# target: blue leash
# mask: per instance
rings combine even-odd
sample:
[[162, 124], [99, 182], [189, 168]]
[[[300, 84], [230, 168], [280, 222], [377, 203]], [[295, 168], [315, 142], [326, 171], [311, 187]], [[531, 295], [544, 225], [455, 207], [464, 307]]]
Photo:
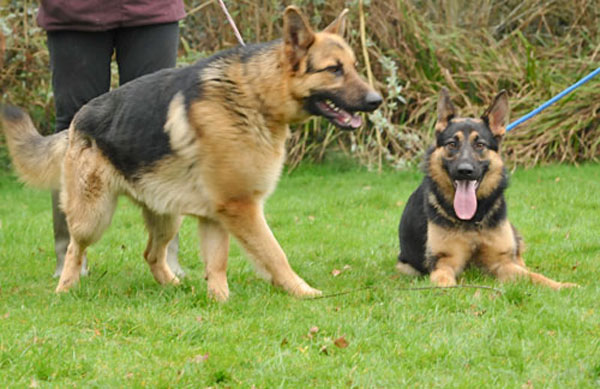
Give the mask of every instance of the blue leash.
[[539, 107], [518, 119], [511, 123], [506, 127], [506, 131], [509, 131], [515, 127], [526, 121], [530, 119], [574, 90], [587, 82], [599, 74], [600, 74], [600, 67], [599, 67], [577, 82], [564, 90], [554, 97], [543, 104]]

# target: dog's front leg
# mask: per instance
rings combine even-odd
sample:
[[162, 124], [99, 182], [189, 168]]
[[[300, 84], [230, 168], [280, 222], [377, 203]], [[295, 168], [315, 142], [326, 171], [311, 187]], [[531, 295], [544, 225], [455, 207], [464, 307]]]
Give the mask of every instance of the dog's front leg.
[[205, 275], [207, 282], [208, 295], [218, 301], [226, 301], [229, 296], [229, 291], [226, 273], [229, 248], [229, 234], [219, 222], [206, 219], [199, 219], [199, 229], [202, 258], [205, 263]]
[[289, 264], [285, 254], [276, 240], [267, 224], [263, 214], [262, 205], [252, 200], [235, 200], [224, 203], [218, 207], [218, 214], [222, 223], [229, 232], [235, 236], [254, 261], [258, 271], [277, 286], [281, 287], [292, 295], [306, 297], [321, 295], [320, 291], [311, 287], [293, 271]]
[[144, 256], [156, 281], [161, 284], [170, 284], [177, 285], [181, 282], [171, 270], [167, 264], [167, 249], [168, 245], [177, 233], [181, 220], [180, 215], [173, 215], [159, 214], [153, 211], [148, 208], [144, 207], [143, 212], [144, 219], [149, 235], [148, 243], [145, 251]]
[[455, 286], [457, 283], [457, 277], [462, 271], [466, 262], [464, 259], [457, 256], [441, 256], [437, 258], [437, 262], [433, 270], [430, 275], [430, 281], [437, 286], [444, 287]]
[[443, 287], [454, 286], [457, 282], [457, 277], [461, 274], [472, 254], [472, 247], [469, 237], [464, 235], [456, 234], [451, 230], [429, 223], [428, 228], [428, 237], [426, 247], [426, 265], [430, 270], [430, 279], [435, 285]]

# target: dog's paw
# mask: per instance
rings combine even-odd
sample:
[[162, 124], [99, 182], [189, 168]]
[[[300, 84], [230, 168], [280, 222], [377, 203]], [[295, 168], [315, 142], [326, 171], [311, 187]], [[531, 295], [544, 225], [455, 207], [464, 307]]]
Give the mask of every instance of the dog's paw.
[[55, 293], [64, 293], [68, 292], [71, 287], [75, 284], [77, 283], [78, 279], [79, 278], [75, 279], [61, 279], [55, 290]]
[[55, 292], [60, 293], [68, 292], [70, 288], [78, 283], [80, 278], [80, 269], [75, 267], [65, 267], [62, 272], [57, 286]]
[[207, 286], [208, 297], [218, 302], [224, 302], [228, 300], [229, 296], [229, 291], [227, 281], [217, 281], [209, 279]]
[[580, 285], [573, 283], [564, 282], [562, 283], [558, 283], [557, 290], [569, 288], [580, 288]]
[[169, 266], [156, 264], [150, 267], [152, 273], [155, 279], [159, 284], [164, 285], [170, 284], [173, 285], [179, 285], [180, 281], [178, 277], [167, 267]]
[[396, 270], [402, 274], [410, 276], [417, 276], [421, 275], [421, 273], [410, 265], [405, 263], [399, 262], [397, 262], [395, 268], [396, 266]]
[[432, 273], [430, 278], [431, 278], [432, 283], [440, 287], [447, 287], [456, 286], [457, 284], [455, 277], [449, 275], [444, 273], [439, 272], [437, 273], [433, 272], [435, 273]]
[[295, 283], [292, 287], [284, 287], [288, 292], [296, 297], [305, 298], [309, 298], [319, 296], [323, 294], [320, 290], [313, 288], [304, 281], [300, 279], [299, 282]]
[[319, 290], [308, 286], [308, 289], [304, 291], [303, 292], [300, 296], [299, 294], [298, 297], [309, 298], [321, 296], [323, 294], [322, 291]]
[[59, 284], [56, 288], [55, 291], [55, 293], [60, 294], [60, 293], [64, 293], [68, 292], [69, 288]]

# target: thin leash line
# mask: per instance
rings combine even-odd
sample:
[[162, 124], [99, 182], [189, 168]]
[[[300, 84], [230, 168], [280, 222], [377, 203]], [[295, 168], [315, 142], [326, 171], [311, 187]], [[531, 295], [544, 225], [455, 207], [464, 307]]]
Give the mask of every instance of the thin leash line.
[[509, 124], [506, 128], [506, 131], [509, 131], [519, 125], [535, 116], [545, 109], [576, 89], [589, 81], [600, 73], [600, 67], [590, 73], [549, 100], [537, 108], [525, 115]]
[[[505, 292], [500, 289], [492, 287], [480, 285], [475, 285], [466, 284], [462, 285], [457, 285], [442, 287], [444, 286], [435, 286], [413, 287], [407, 287], [393, 288], [394, 290], [403, 291], [417, 291], [432, 290], [455, 289], [482, 289], [492, 291], [498, 294], [502, 294]], [[363, 291], [368, 290], [373, 290], [378, 288], [375, 286], [367, 286], [363, 287], [339, 292], [315, 297], [308, 299], [308, 301], [315, 300], [331, 298], [345, 295]]]
[[241, 45], [241, 46], [245, 46], [245, 44], [241, 35], [236, 25], [228, 11], [228, 10], [223, 0], [219, 0], [219, 3], [222, 9], [226, 16], [229, 23], [234, 31], [234, 33], [236, 37]]

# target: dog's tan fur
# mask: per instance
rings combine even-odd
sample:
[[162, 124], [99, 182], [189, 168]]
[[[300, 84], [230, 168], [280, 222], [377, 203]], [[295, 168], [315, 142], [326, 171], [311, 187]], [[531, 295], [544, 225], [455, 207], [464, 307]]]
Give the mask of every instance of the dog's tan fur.
[[495, 228], [470, 231], [457, 230], [444, 228], [433, 223], [428, 224], [428, 249], [439, 258], [434, 271], [430, 275], [431, 282], [439, 286], [451, 286], [456, 285], [456, 278], [470, 262], [474, 264], [498, 278], [501, 282], [514, 280], [520, 278], [528, 278], [531, 282], [557, 289], [576, 286], [575, 284], [557, 282], [527, 268], [522, 258], [523, 242], [507, 219], [502, 224]]
[[[178, 94], [171, 100], [164, 129], [169, 138], [171, 153], [138, 174], [138, 180], [127, 180], [97, 146], [95, 140], [78, 130], [79, 117], [91, 108], [84, 106], [74, 119], [67, 136], [60, 134], [45, 138], [39, 137], [30, 121], [3, 119], [15, 164], [25, 181], [38, 186], [56, 188], [62, 175], [61, 200], [72, 237], [57, 292], [67, 291], [78, 281], [83, 255], [87, 247], [97, 241], [109, 224], [119, 195], [126, 194], [142, 207], [149, 238], [144, 255], [156, 280], [163, 284], [180, 282], [166, 264], [166, 247], [178, 230], [183, 214], [198, 217], [202, 256], [205, 262], [208, 293], [218, 300], [226, 300], [229, 295], [226, 273], [230, 233], [236, 238], [254, 261], [257, 268], [266, 278], [295, 296], [312, 296], [320, 294], [293, 271], [285, 255], [266, 222], [262, 205], [275, 188], [285, 159], [285, 142], [289, 134], [288, 124], [306, 119], [309, 115], [302, 105], [314, 88], [342, 91], [348, 102], [359, 99], [372, 90], [356, 72], [354, 54], [341, 36], [346, 10], [323, 32], [313, 32], [303, 15], [295, 7], [287, 7], [284, 16], [284, 38], [282, 42], [244, 60], [227, 57], [218, 59], [201, 74], [202, 94], [186, 107], [183, 95]], [[329, 72], [307, 72], [307, 66], [327, 67], [340, 62], [344, 65], [344, 77], [335, 77]], [[40, 147], [36, 161], [20, 144], [45, 139], [51, 146]], [[39, 172], [40, 159], [47, 160], [49, 172]], [[19, 132], [26, 133], [26, 137], [16, 138]]]

